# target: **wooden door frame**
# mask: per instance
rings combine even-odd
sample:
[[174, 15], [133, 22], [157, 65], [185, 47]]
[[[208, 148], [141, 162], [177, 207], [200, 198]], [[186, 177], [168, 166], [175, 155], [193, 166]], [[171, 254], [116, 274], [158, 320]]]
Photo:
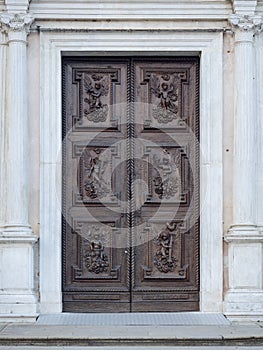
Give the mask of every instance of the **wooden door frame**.
[[200, 169], [200, 193], [201, 197], [200, 220], [200, 312], [221, 312], [223, 307], [223, 248], [222, 244], [223, 230], [223, 209], [222, 156], [223, 86], [223, 32], [188, 32], [166, 31], [153, 32], [141, 31], [102, 31], [84, 32], [61, 33], [44, 31], [40, 33], [41, 43], [40, 81], [41, 87], [40, 107], [41, 111], [40, 130], [41, 137], [40, 142], [40, 313], [62, 312], [62, 297], [61, 288], [62, 266], [61, 251], [62, 247], [61, 230], [61, 128], [62, 119], [61, 106], [62, 94], [61, 73], [62, 55], [71, 54], [98, 56], [104, 54], [115, 56], [119, 54], [147, 56], [147, 55], [166, 56], [168, 51], [171, 56], [200, 55], [200, 131], [200, 144], [201, 148]]

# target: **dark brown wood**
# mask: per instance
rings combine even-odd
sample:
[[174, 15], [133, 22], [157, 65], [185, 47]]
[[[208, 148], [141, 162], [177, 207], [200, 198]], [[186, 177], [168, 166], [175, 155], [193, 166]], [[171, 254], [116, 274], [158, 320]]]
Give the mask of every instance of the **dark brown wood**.
[[198, 90], [199, 58], [136, 59], [66, 58], [63, 62], [63, 257], [63, 310], [71, 312], [190, 311], [199, 309], [199, 158], [198, 141], [199, 137]]
[[[135, 220], [140, 228], [134, 235], [134, 244], [132, 260], [134, 260], [132, 295], [132, 311], [183, 311], [198, 310], [199, 290], [199, 281], [198, 258], [199, 246], [198, 242], [199, 232], [198, 218], [199, 213], [198, 129], [198, 59], [174, 59], [162, 60], [158, 59], [149, 61], [137, 60], [133, 62], [135, 75], [134, 79], [135, 93], [135, 101], [140, 103], [135, 111], [135, 135], [146, 146], [137, 157], [144, 165], [135, 167], [135, 176], [145, 181], [148, 185], [147, 197], [145, 202], [135, 214]], [[143, 235], [147, 235], [146, 243], [137, 245], [136, 240]], [[137, 192], [134, 201], [138, 200]]]

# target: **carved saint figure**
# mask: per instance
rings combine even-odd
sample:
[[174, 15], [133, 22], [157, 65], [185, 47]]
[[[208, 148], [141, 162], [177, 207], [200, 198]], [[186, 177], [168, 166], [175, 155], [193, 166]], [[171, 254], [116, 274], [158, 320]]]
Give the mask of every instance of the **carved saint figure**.
[[[87, 251], [85, 258], [86, 263], [86, 267], [87, 267], [89, 272], [92, 272], [97, 274], [108, 271], [109, 264], [107, 255], [104, 252], [104, 247], [102, 242], [100, 239], [98, 234], [94, 234], [93, 240], [87, 242], [89, 243]], [[95, 227], [96, 231], [97, 230], [99, 229]]]
[[102, 75], [94, 74], [90, 75], [85, 73], [84, 78], [84, 88], [86, 95], [85, 100], [84, 98], [85, 106], [84, 113], [86, 117], [90, 120], [94, 122], [98, 122], [105, 121], [107, 117], [108, 111], [108, 106], [102, 102], [102, 97], [109, 95], [109, 87], [110, 83], [108, 74], [104, 76]]
[[158, 174], [153, 180], [154, 184], [155, 193], [157, 194], [160, 199], [164, 198], [168, 199], [175, 196], [178, 193], [179, 189], [180, 178], [179, 173], [178, 166], [177, 164], [179, 160], [179, 156], [172, 157], [167, 150], [164, 150], [162, 155], [153, 155], [153, 162]]
[[165, 273], [174, 271], [174, 270], [176, 266], [176, 260], [173, 256], [173, 236], [172, 232], [176, 229], [176, 225], [175, 223], [171, 224], [167, 223], [166, 228], [162, 231], [160, 233], [158, 237], [155, 241], [155, 242], [158, 246], [157, 253], [156, 251], [154, 262], [160, 272], [164, 272]]
[[100, 149], [94, 149], [89, 152], [89, 158], [87, 162], [85, 167], [86, 177], [84, 184], [86, 195], [92, 199], [104, 197], [109, 191], [109, 187], [102, 177], [104, 173], [108, 162], [104, 161], [99, 158], [100, 154]]

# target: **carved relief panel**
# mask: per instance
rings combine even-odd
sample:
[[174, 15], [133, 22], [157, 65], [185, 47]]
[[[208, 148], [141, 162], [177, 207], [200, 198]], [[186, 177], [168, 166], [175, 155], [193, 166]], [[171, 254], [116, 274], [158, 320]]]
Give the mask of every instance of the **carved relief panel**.
[[117, 230], [114, 223], [106, 222], [108, 223], [100, 224], [97, 222], [82, 222], [76, 220], [73, 226], [75, 227], [74, 234], [77, 241], [76, 263], [73, 267], [74, 281], [83, 280], [91, 280], [110, 279], [119, 280], [119, 276], [120, 262], [117, 262], [113, 247], [115, 242], [114, 241]]
[[136, 101], [143, 105], [143, 110], [139, 110], [138, 121], [143, 117], [144, 128], [159, 128], [162, 130], [187, 130], [187, 126], [190, 126], [195, 107], [195, 77], [193, 73], [194, 66], [186, 60], [176, 62], [172, 68], [168, 59], [161, 62], [147, 62], [141, 61], [136, 64]]
[[148, 189], [149, 189], [147, 202], [166, 203], [185, 203], [190, 190], [189, 184], [190, 176], [190, 165], [184, 149], [178, 146], [176, 147], [161, 147], [154, 146], [145, 148], [144, 159], [146, 160], [145, 164], [148, 164], [147, 171], [143, 173], [147, 180], [148, 178]]
[[71, 129], [80, 132], [91, 130], [106, 130], [109, 128], [117, 130], [123, 121], [122, 118], [125, 117], [125, 105], [127, 98], [127, 92], [125, 88], [127, 79], [126, 64], [116, 62], [112, 65], [104, 62], [90, 59], [88, 63], [79, 58], [78, 64], [74, 63], [69, 60], [65, 60], [64, 71], [64, 77], [70, 79], [73, 83], [67, 89], [69, 95], [75, 96], [76, 103], [70, 104], [67, 112], [71, 117]]
[[146, 227], [145, 232], [154, 236], [154, 239], [147, 239], [147, 265], [140, 265], [143, 272], [143, 279], [147, 280], [158, 279], [170, 279], [187, 280], [187, 274], [188, 262], [183, 261], [182, 252], [184, 240], [184, 236], [186, 229], [185, 222], [168, 222], [166, 223], [151, 223]]

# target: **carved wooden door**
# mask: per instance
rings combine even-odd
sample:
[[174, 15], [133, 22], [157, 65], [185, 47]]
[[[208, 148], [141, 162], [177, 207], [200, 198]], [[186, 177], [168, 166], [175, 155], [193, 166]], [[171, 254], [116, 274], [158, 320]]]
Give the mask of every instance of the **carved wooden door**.
[[134, 58], [64, 58], [63, 66], [63, 215], [63, 310], [70, 312], [191, 311], [199, 309], [199, 142], [198, 90], [199, 60], [194, 57], [184, 58]]

